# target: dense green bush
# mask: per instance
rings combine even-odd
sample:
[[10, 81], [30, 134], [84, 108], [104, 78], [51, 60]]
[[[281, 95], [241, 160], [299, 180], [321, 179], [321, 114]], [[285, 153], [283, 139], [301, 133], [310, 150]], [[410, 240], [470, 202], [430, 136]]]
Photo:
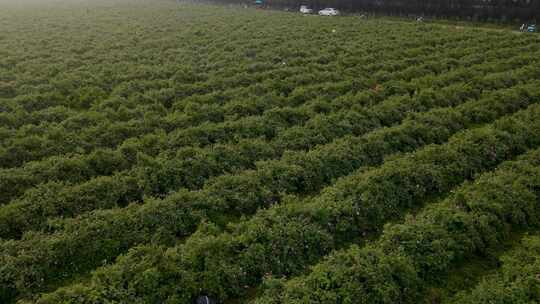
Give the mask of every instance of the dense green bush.
[[518, 246], [502, 256], [499, 260], [502, 264], [501, 268], [494, 274], [483, 278], [481, 282], [470, 291], [464, 291], [459, 293], [452, 299], [447, 302], [454, 303], [535, 303], [540, 297], [540, 284], [538, 276], [540, 272], [540, 237], [536, 236], [527, 236], [523, 238]]
[[[35, 201], [27, 199], [20, 202], [14, 202], [8, 207], [0, 210], [0, 217], [5, 224], [0, 226], [0, 236], [15, 237], [21, 233], [14, 231], [39, 230], [47, 218], [62, 213], [68, 216], [95, 209], [95, 207], [108, 208], [124, 205], [131, 200], [140, 200], [138, 192], [156, 196], [165, 195], [182, 187], [198, 189], [211, 177], [226, 173], [231, 173], [238, 169], [250, 168], [258, 160], [277, 157], [284, 151], [279, 141], [275, 150], [267, 149], [263, 141], [238, 142], [233, 146], [213, 146], [211, 150], [188, 148], [178, 151], [173, 159], [155, 159], [139, 156], [137, 160], [138, 165], [131, 175], [136, 175], [139, 190], [134, 189], [133, 182], [130, 178], [112, 179], [98, 178], [100, 184], [105, 186], [106, 181], [110, 179], [110, 187], [129, 189], [129, 191], [119, 192], [120, 196], [109, 196], [110, 200], [96, 201], [86, 200], [82, 208], [72, 207], [81, 203], [76, 197], [85, 197], [85, 193], [80, 191], [85, 187], [74, 186], [67, 189], [75, 199], [70, 201], [59, 199]], [[389, 99], [371, 108], [361, 108], [354, 121], [340, 120], [335, 123], [345, 123], [351, 126], [352, 130], [341, 131], [331, 127], [333, 133], [324, 141], [350, 133], [361, 135], [382, 125], [393, 124], [403, 118], [409, 112], [423, 111], [435, 106], [453, 105], [478, 96], [476, 89], [460, 84], [448, 86], [437, 93], [432, 91], [427, 94], [419, 94], [417, 98], [398, 97]], [[302, 193], [315, 191], [325, 184], [330, 183], [333, 178], [344, 175], [356, 168], [339, 162], [332, 164], [328, 162], [319, 164], [319, 168], [312, 167], [303, 160], [304, 152], [295, 154], [285, 154], [284, 159], [299, 165], [302, 170], [293, 169], [295, 182], [291, 180], [279, 181], [265, 181], [268, 177], [263, 176], [259, 179], [264, 183], [278, 184], [279, 188], [269, 190], [275, 193], [283, 192]], [[534, 66], [518, 70], [510, 77], [501, 73], [501, 76], [516, 82], [536, 73]], [[65, 206], [61, 208], [49, 209], [49, 212], [33, 211], [43, 209], [47, 204]], [[259, 163], [258, 167], [262, 170], [275, 170], [266, 163]], [[285, 179], [285, 173], [279, 173], [278, 179]], [[346, 112], [349, 117], [355, 113], [350, 110]], [[310, 129], [320, 134], [322, 129]], [[25, 210], [24, 214], [18, 214], [17, 210]], [[301, 176], [310, 171], [311, 176]], [[330, 176], [321, 170], [332, 172]], [[96, 182], [92, 180], [87, 183], [91, 185]], [[276, 174], [272, 172], [268, 172], [272, 177]], [[436, 138], [430, 140], [436, 143]], [[335, 153], [331, 147], [330, 153]], [[242, 203], [242, 208], [248, 207]], [[312, 183], [308, 187], [305, 183]], [[32, 217], [32, 221], [26, 219]]]
[[[355, 246], [349, 249], [335, 252], [324, 261], [313, 267], [308, 275], [295, 278], [287, 282], [281, 281], [268, 283], [268, 290], [263, 297], [257, 299], [254, 303], [333, 303], [338, 302], [351, 303], [418, 303], [421, 298], [421, 292], [428, 282], [436, 280], [459, 263], [475, 255], [484, 255], [497, 248], [503, 239], [508, 236], [508, 231], [538, 227], [540, 172], [540, 150], [535, 150], [516, 161], [506, 164], [494, 173], [483, 175], [473, 183], [466, 184], [442, 202], [428, 207], [417, 214], [408, 216], [404, 223], [387, 225], [380, 239], [376, 242], [363, 248]], [[464, 297], [465, 302], [472, 298]]]
[[[162, 195], [176, 190], [181, 186], [189, 188], [200, 188], [208, 178], [227, 172], [233, 172], [235, 168], [248, 168], [257, 160], [279, 156], [282, 150], [279, 146], [275, 150], [265, 149], [264, 144], [257, 141], [239, 143], [233, 146], [213, 147], [211, 151], [188, 148], [176, 153], [175, 158], [170, 160], [142, 158], [137, 159], [138, 166], [134, 173], [126, 176], [119, 175], [120, 180], [125, 184], [117, 184], [117, 180], [100, 178], [88, 182], [87, 188], [98, 182], [103, 185], [105, 181], [110, 180], [110, 187], [117, 187], [131, 190], [127, 192], [120, 192], [121, 196], [109, 196], [109, 200], [94, 202], [87, 199], [81, 208], [68, 207], [68, 203], [76, 206], [77, 196], [86, 197], [85, 193], [80, 191], [86, 188], [77, 186], [66, 189], [76, 200], [66, 201], [58, 198], [55, 203], [54, 198], [44, 201], [39, 199], [35, 200], [25, 198], [20, 202], [14, 202], [2, 212], [0, 208], [0, 218], [5, 219], [1, 235], [18, 235], [8, 231], [32, 229], [40, 228], [39, 217], [43, 220], [60, 213], [50, 212], [44, 212], [39, 210], [49, 204], [64, 205], [62, 209], [55, 209], [66, 215], [75, 214], [94, 209], [94, 206], [109, 208], [123, 205], [131, 200], [139, 200], [140, 192], [149, 195]], [[422, 111], [438, 105], [438, 101], [450, 105], [478, 95], [472, 88], [459, 84], [441, 90], [439, 94], [433, 92], [428, 95], [420, 94], [418, 98], [392, 98], [374, 107], [360, 112], [356, 117], [356, 121], [348, 120], [339, 120], [355, 127], [342, 133], [333, 127], [334, 135], [327, 138], [338, 137], [349, 132], [360, 135], [379, 126], [381, 120], [385, 124], [391, 124], [403, 117], [403, 113], [407, 113], [407, 109], [415, 111]], [[330, 177], [311, 186], [306, 191], [305, 187], [293, 189], [285, 188], [273, 191], [302, 192], [313, 191], [319, 188], [322, 184], [330, 182], [332, 178], [345, 174], [352, 169], [347, 167], [336, 168]], [[515, 81], [530, 74], [530, 67], [523, 69], [523, 74], [516, 73]], [[132, 188], [134, 183], [128, 176], [137, 175], [137, 182], [140, 190]], [[26, 210], [22, 216], [17, 215], [17, 208]], [[301, 164], [304, 170], [320, 170]], [[328, 174], [320, 173], [318, 178], [324, 178]], [[41, 211], [32, 212], [29, 206]], [[322, 129], [312, 129], [320, 133]], [[342, 169], [347, 169], [342, 173], [337, 173]], [[313, 180], [317, 176], [312, 176], [308, 179]], [[33, 222], [23, 219], [32, 218]], [[296, 183], [286, 182], [292, 186]], [[261, 168], [267, 165], [259, 164]], [[349, 111], [348, 116], [354, 113]], [[37, 194], [32, 196], [40, 198]], [[336, 164], [341, 167], [341, 162]]]
[[[0, 3], [0, 270], [0, 302], [36, 302], [42, 292], [54, 292], [42, 300], [50, 302], [190, 302], [203, 293], [243, 303], [259, 295], [264, 281], [273, 299], [288, 290], [287, 278], [309, 274], [309, 266], [320, 262], [332, 251], [355, 243], [360, 256], [364, 240], [378, 236], [388, 221], [400, 222], [403, 215], [447, 195], [458, 185], [537, 145], [537, 114], [540, 47], [535, 36], [382, 18], [320, 18], [288, 13], [162, 0], [147, 1], [97, 0], [83, 4], [63, 0], [52, 3], [33, 2], [22, 5], [7, 1]], [[357, 271], [359, 280], [370, 279], [367, 290], [378, 290], [363, 300], [395, 299], [402, 286], [416, 291], [405, 296], [411, 303], [430, 279], [443, 280], [443, 270], [422, 277], [416, 269], [451, 264], [435, 259], [424, 266], [411, 265], [408, 256], [393, 256], [376, 243], [368, 246], [370, 260], [359, 261], [370, 271], [384, 263], [386, 271], [372, 277]], [[402, 283], [381, 285], [401, 276]]]
[[[278, 144], [280, 149], [298, 149], [302, 148], [307, 149], [312, 145], [325, 143], [326, 142], [333, 138], [332, 133], [345, 134], [350, 131], [356, 131], [355, 134], [358, 135], [358, 131], [354, 130], [350, 130], [352, 126], [347, 124], [347, 129], [340, 128], [340, 123], [343, 124], [343, 116], [352, 123], [366, 123], [361, 121], [366, 118], [362, 116], [356, 116], [356, 122], [352, 121], [350, 110], [354, 105], [349, 102], [345, 103], [341, 102], [337, 102], [331, 108], [337, 111], [336, 115], [326, 118], [330, 120], [328, 125], [324, 126], [327, 129], [321, 129], [319, 125], [319, 129], [312, 129], [314, 128], [313, 124], [318, 122], [324, 116], [315, 116], [311, 118], [305, 126], [300, 126], [286, 129], [281, 132], [277, 133], [278, 137], [276, 140], [282, 141]], [[159, 137], [153, 134], [149, 134], [144, 136], [137, 141], [132, 138], [128, 139], [120, 148], [125, 154], [128, 153], [125, 146], [135, 147], [138, 142], [148, 139], [152, 140], [150, 143], [154, 145], [151, 149], [152, 150], [151, 154], [155, 154], [160, 150], [165, 149], [165, 142], [169, 142], [171, 141], [162, 135], [161, 133]], [[371, 104], [384, 98], [383, 94], [367, 95], [368, 101], [358, 100], [362, 104], [368, 102]], [[16, 189], [10, 188], [5, 190], [6, 194], [2, 199], [6, 200], [13, 196], [21, 193], [23, 189]], [[6, 183], [15, 176], [21, 176], [21, 170], [10, 170], [6, 176]], [[136, 149], [128, 155], [126, 155], [130, 160], [132, 164], [135, 161]], [[190, 136], [192, 143], [199, 142], [204, 137], [198, 136]], [[484, 64], [479, 66], [472, 67], [477, 69], [477, 75], [481, 75], [482, 67], [490, 67]], [[308, 140], [313, 137], [312, 142], [306, 142], [299, 145], [294, 143], [299, 139]], [[302, 135], [297, 132], [306, 127], [309, 133]], [[24, 186], [28, 184], [28, 181], [22, 181], [19, 179], [18, 186]], [[392, 124], [392, 120], [388, 122], [384, 117], [377, 117], [384, 123]], [[387, 104], [384, 110], [387, 111], [392, 111], [392, 104]], [[200, 127], [192, 129], [184, 134], [188, 134], [197, 130], [204, 131]], [[242, 122], [237, 125], [241, 128], [246, 128], [246, 122]], [[146, 147], [138, 150], [147, 153], [149, 148]], [[505, 50], [497, 50], [496, 52], [503, 54]], [[360, 132], [365, 129], [357, 127]], [[422, 87], [418, 85], [416, 90], [418, 90]], [[438, 85], [445, 85], [448, 83], [441, 83]], [[398, 109], [393, 109], [394, 111], [399, 113]], [[37, 182], [46, 179], [37, 179]], [[290, 137], [295, 137], [294, 142]], [[305, 109], [309, 109], [309, 104]], [[303, 111], [299, 109], [299, 114]], [[432, 63], [430, 62], [425, 64], [428, 65]], [[259, 125], [263, 126], [264, 122]], [[268, 131], [266, 131], [271, 133], [274, 131]], [[236, 134], [233, 138], [237, 138]], [[259, 123], [255, 120], [250, 120]], [[53, 178], [60, 178], [58, 177], [50, 177]], [[421, 77], [416, 80], [422, 79]], [[262, 130], [265, 130], [264, 126]], [[274, 129], [266, 129], [270, 130]]]
[[[540, 146], [540, 124], [534, 122], [540, 114], [540, 107], [536, 105], [531, 108], [484, 128], [469, 131], [452, 138], [447, 144], [427, 147], [408, 156], [387, 162], [378, 168], [357, 173], [340, 181], [313, 200], [270, 209], [237, 226], [232, 234], [215, 235], [195, 234], [182, 245], [166, 251], [163, 258], [150, 265], [151, 269], [159, 268], [161, 273], [154, 274], [151, 279], [168, 285], [167, 289], [157, 292], [144, 282], [138, 282], [135, 278], [140, 275], [132, 269], [145, 272], [141, 267], [130, 265], [153, 258], [142, 258], [136, 247], [111, 267], [106, 267], [98, 271], [92, 284], [97, 294], [119, 294], [117, 300], [125, 301], [131, 297], [139, 297], [142, 302], [154, 301], [163, 302], [170, 298], [188, 299], [202, 290], [224, 300], [244, 295], [248, 288], [256, 287], [265, 276], [285, 277], [300, 274], [305, 268], [337, 245], [342, 245], [382, 229], [385, 223], [399, 216], [405, 211], [421, 206], [425, 200], [435, 195], [445, 193], [461, 183], [532, 147]], [[382, 289], [381, 294], [371, 295], [364, 300], [389, 297], [395, 292]], [[439, 261], [432, 262], [424, 259], [430, 268], [441, 266]], [[377, 284], [384, 285], [383, 279], [375, 278]], [[183, 286], [182, 290], [175, 290], [172, 286]], [[521, 132], [512, 133], [519, 127]]]

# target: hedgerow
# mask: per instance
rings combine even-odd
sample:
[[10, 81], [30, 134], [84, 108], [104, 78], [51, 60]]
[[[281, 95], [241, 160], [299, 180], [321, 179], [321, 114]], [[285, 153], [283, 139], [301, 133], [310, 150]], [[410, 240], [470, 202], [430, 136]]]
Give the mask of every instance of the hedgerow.
[[[21, 127], [13, 138], [7, 143], [4, 151], [0, 150], [0, 166], [7, 167], [17, 166], [31, 160], [36, 160], [46, 156], [76, 152], [81, 149], [86, 152], [98, 147], [111, 148], [116, 146], [128, 138], [149, 133], [152, 129], [146, 128], [149, 124], [149, 118], [154, 120], [153, 124], [159, 126], [164, 124], [161, 118], [166, 112], [166, 108], [160, 104], [156, 105], [155, 101], [142, 96], [129, 100], [130, 95], [122, 91], [135, 92], [159, 86], [159, 82], [145, 80], [142, 85], [138, 82], [130, 82], [122, 84], [110, 93], [114, 96], [103, 101], [110, 109], [110, 104], [122, 104], [113, 110], [120, 113], [107, 120], [105, 113], [95, 111], [86, 111], [77, 115], [80, 120], [71, 121], [69, 119], [45, 128], [28, 128], [32, 125]], [[195, 142], [205, 143], [204, 133], [196, 133], [191, 135], [185, 130], [179, 130], [180, 134], [187, 133], [188, 143]], [[180, 126], [176, 124], [171, 134], [171, 139], [174, 147], [185, 144], [181, 136], [174, 133]], [[283, 102], [281, 98], [268, 98], [264, 100], [268, 110], [277, 104], [267, 102]], [[273, 94], [283, 90], [269, 82], [269, 89]], [[288, 87], [293, 88], [296, 83], [286, 78], [282, 82], [286, 82]], [[127, 107], [130, 102], [138, 111], [132, 114]], [[225, 123], [224, 130], [218, 129], [220, 135], [231, 134], [227, 131]], [[324, 74], [317, 76], [317, 81], [324, 81]], [[139, 119], [133, 119], [144, 115], [146, 119], [144, 123]], [[55, 137], [54, 133], [64, 133], [64, 137]], [[245, 130], [244, 124], [239, 123], [239, 130]], [[332, 87], [318, 85], [323, 89], [331, 89]], [[193, 94], [206, 93], [206, 91], [194, 91]], [[272, 130], [271, 126], [267, 126], [266, 133]], [[358, 60], [356, 64], [363, 64], [363, 60]], [[340, 78], [335, 76], [328, 79], [335, 80]], [[194, 132], [201, 128], [191, 127]], [[258, 77], [250, 77], [251, 82]], [[210, 130], [207, 125], [201, 127]], [[80, 119], [84, 120], [85, 124], [81, 124]], [[288, 99], [289, 103], [296, 99]], [[312, 92], [316, 94], [316, 87]], [[154, 112], [158, 115], [150, 115]], [[88, 122], [94, 124], [89, 126]], [[83, 125], [84, 129], [79, 128]], [[192, 94], [184, 96], [188, 97]], [[17, 104], [21, 104], [20, 100]]]
[[[475, 252], [456, 262], [436, 258], [407, 249], [408, 254], [394, 255], [384, 229], [389, 222], [401, 224], [406, 213], [423, 214], [465, 180], [470, 181], [537, 145], [540, 47], [535, 35], [383, 18], [321, 18], [288, 13], [164, 0], [61, 2], [0, 3], [0, 272], [0, 302], [192, 302], [199, 296], [243, 302], [255, 299], [307, 302], [298, 288], [299, 301], [287, 291], [296, 283], [315, 275], [310, 266], [325, 268], [334, 251], [354, 245], [385, 261], [387, 269], [371, 281], [381, 299], [391, 303], [401, 290], [392, 288], [393, 273], [404, 274], [405, 299], [414, 302], [446, 280], [446, 272], [492, 251]], [[342, 303], [368, 301], [370, 297], [356, 299], [346, 287]], [[335, 263], [337, 276], [350, 277], [346, 265]], [[328, 295], [326, 287], [305, 289], [313, 295]], [[362, 265], [376, 272], [378, 266], [366, 258]], [[530, 226], [522, 226], [520, 232], [530, 231]]]
[[[84, 184], [65, 188], [64, 193], [71, 196], [67, 199], [55, 194], [51, 195], [47, 185], [28, 192], [31, 194], [0, 209], [0, 231], [0, 237], [14, 237], [28, 229], [36, 230], [42, 228], [47, 218], [57, 215], [72, 216], [89, 210], [114, 207], [142, 199], [142, 194], [166, 194], [183, 186], [191, 189], [200, 187], [211, 177], [224, 173], [251, 167], [255, 162], [267, 158], [274, 158], [281, 155], [284, 150], [280, 141], [274, 145], [265, 146], [264, 142], [252, 141], [238, 143], [233, 146], [214, 146], [210, 151], [199, 149], [185, 149], [177, 151], [175, 159], [155, 159], [139, 156], [136, 162], [141, 164], [125, 177], [122, 173], [114, 177], [99, 177]], [[434, 106], [452, 105], [477, 96], [476, 88], [468, 88], [460, 83], [443, 88], [439, 95], [429, 90], [413, 98], [391, 98], [371, 108], [361, 108], [356, 116], [352, 110], [345, 111], [344, 117], [339, 116], [334, 120], [335, 126], [327, 126], [327, 121], [307, 130], [326, 135], [323, 139], [316, 137], [317, 142], [311, 145], [324, 143], [330, 139], [351, 133], [359, 135], [382, 126], [391, 125], [403, 118], [405, 113], [410, 112], [423, 111]], [[503, 72], [499, 74], [506, 79], [505, 85], [510, 85], [515, 81], [533, 76], [536, 70], [532, 65], [517, 70], [509, 76]], [[85, 193], [87, 188], [95, 189], [96, 193], [117, 187], [116, 195], [111, 195], [94, 201]], [[285, 191], [295, 193], [303, 189], [289, 189], [285, 185]], [[301, 136], [304, 140], [310, 138], [308, 133]], [[336, 125], [348, 126], [348, 128], [337, 128]], [[56, 208], [47, 208], [47, 205], [56, 205]], [[99, 185], [103, 188], [96, 189], [94, 185]], [[311, 192], [320, 187], [315, 185]], [[31, 199], [41, 196], [40, 200]], [[136, 176], [136, 181], [129, 177]], [[39, 195], [39, 189], [44, 193]]]
[[[204, 191], [192, 192], [181, 192], [164, 200], [150, 201], [140, 207], [133, 205], [128, 208], [98, 211], [83, 217], [55, 223], [59, 227], [53, 227], [57, 232], [45, 238], [43, 233], [29, 233], [20, 241], [8, 241], [3, 243], [4, 257], [12, 256], [13, 271], [6, 267], [4, 277], [13, 277], [13, 281], [19, 282], [18, 290], [31, 289], [30, 282], [43, 282], [58, 280], [59, 276], [70, 276], [72, 272], [95, 267], [98, 261], [112, 258], [132, 246], [153, 240], [168, 243], [172, 238], [189, 235], [203, 219], [207, 218], [219, 221], [221, 217], [237, 213], [246, 214], [255, 212], [258, 208], [275, 204], [280, 192], [286, 187], [298, 187], [297, 181], [303, 179], [293, 179], [290, 175], [283, 175], [283, 168], [290, 170], [291, 166], [284, 167], [279, 164], [227, 179], [212, 185]], [[353, 168], [382, 162], [385, 155], [398, 152], [411, 151], [429, 142], [435, 142], [482, 120], [489, 121], [497, 117], [540, 101], [537, 82], [515, 90], [514, 94], [502, 94], [497, 98], [486, 98], [484, 102], [476, 101], [464, 104], [461, 108], [449, 110], [443, 115], [436, 110], [414, 119], [410, 120], [408, 124], [379, 132], [370, 136], [357, 138], [357, 142], [342, 141], [343, 148], [336, 150], [340, 145], [331, 146], [328, 150], [314, 150], [306, 160], [310, 159], [323, 168], [335, 168], [331, 164], [339, 161], [359, 162]], [[24, 250], [26, 258], [41, 259], [39, 263], [31, 262], [29, 272], [22, 271], [26, 260], [14, 257]], [[319, 179], [321, 174], [312, 175], [316, 168], [305, 166], [306, 171], [301, 171], [296, 165], [296, 173]], [[64, 264], [58, 266], [44, 261], [55, 261], [60, 255]], [[346, 152], [352, 159], [337, 156], [338, 151]], [[532, 128], [530, 133], [522, 132], [522, 136], [532, 137], [536, 130]], [[49, 265], [38, 272], [35, 264]], [[4, 290], [13, 288], [7, 283], [3, 283]], [[350, 153], [353, 146], [360, 150], [356, 153]], [[435, 122], [442, 123], [435, 129]], [[316, 158], [317, 154], [328, 159]], [[403, 139], [403, 144], [395, 141]], [[77, 268], [72, 270], [67, 264]], [[329, 164], [321, 163], [324, 159]], [[513, 102], [508, 101], [513, 96]], [[159, 223], [159, 230], [155, 223]]]
[[506, 164], [494, 173], [483, 175], [476, 182], [466, 184], [441, 202], [430, 206], [415, 215], [408, 216], [403, 224], [387, 225], [379, 240], [364, 247], [353, 246], [349, 249], [335, 252], [321, 263], [311, 268], [310, 274], [289, 280], [288, 282], [269, 280], [268, 288], [263, 297], [257, 299], [254, 303], [314, 303], [347, 302], [352, 301], [362, 303], [417, 303], [427, 282], [436, 280], [442, 276], [459, 263], [473, 256], [484, 255], [497, 248], [508, 235], [508, 231], [538, 227], [538, 189], [540, 185], [540, 152], [535, 150], [516, 161]]
[[537, 276], [540, 272], [540, 238], [536, 235], [524, 237], [518, 246], [509, 252], [504, 254], [500, 259], [502, 266], [497, 270], [495, 274], [487, 276], [476, 286], [469, 291], [463, 291], [454, 296], [448, 303], [533, 303], [540, 298], [540, 283]]
[[[454, 187], [480, 173], [494, 167], [501, 162], [540, 144], [540, 137], [534, 136], [539, 133], [540, 125], [533, 123], [540, 112], [540, 107], [535, 107], [501, 120], [492, 125], [460, 134], [445, 144], [438, 146], [431, 146], [405, 157], [390, 161], [373, 170], [365, 170], [339, 181], [314, 200], [271, 209], [239, 225], [233, 235], [195, 234], [183, 245], [169, 250], [158, 260], [139, 253], [137, 248], [131, 251], [116, 264], [98, 271], [92, 286], [106, 300], [111, 293], [114, 300], [124, 301], [132, 297], [144, 302], [153, 301], [162, 302], [172, 298], [189, 299], [195, 296], [202, 290], [223, 301], [244, 295], [248, 288], [257, 286], [264, 276], [270, 274], [278, 277], [296, 275], [302, 272], [305, 267], [329, 252], [331, 248], [382, 229], [385, 223], [396, 218], [405, 211], [419, 206], [427, 198], [448, 192]], [[141, 260], [154, 260], [156, 264], [144, 264], [152, 270], [157, 268], [161, 271], [152, 275], [151, 280], [161, 283], [159, 291], [152, 290], [153, 286], [143, 279], [135, 280], [146, 268], [136, 265]], [[514, 130], [526, 125], [519, 133]], [[171, 286], [183, 286], [180, 291]]]
[[[250, 131], [251, 136], [255, 136], [265, 134], [269, 136], [273, 134], [278, 136], [277, 140], [281, 140], [283, 145], [282, 149], [295, 149], [302, 148], [306, 149], [310, 147], [305, 143], [299, 147], [294, 145], [294, 141], [290, 141], [290, 137], [299, 135], [294, 131], [299, 131], [295, 128], [287, 129], [282, 132], [275, 133], [276, 125], [266, 126], [273, 121], [279, 122], [272, 118], [266, 119], [265, 115], [259, 117], [252, 117], [253, 119], [234, 123], [239, 129], [249, 128], [249, 123], [255, 123], [252, 127], [258, 127], [261, 133], [253, 134], [253, 131]], [[4, 190], [5, 194], [2, 199], [7, 200], [14, 195], [18, 195], [26, 189], [24, 188], [9, 187], [14, 184], [8, 180], [17, 177], [17, 183], [19, 187], [28, 185], [29, 181], [21, 180], [21, 175], [26, 177], [28, 179], [32, 178], [36, 181], [32, 183], [38, 183], [41, 179], [35, 179], [33, 174], [24, 174], [21, 172], [25, 168], [4, 170], [5, 182], [0, 185], [0, 189]], [[206, 144], [213, 142], [217, 142], [215, 134], [210, 138], [201, 135], [205, 133], [212, 133], [212, 125], [206, 125], [203, 127], [192, 128], [182, 132], [188, 134], [190, 139], [191, 144], [198, 142], [202, 142], [206, 141]], [[158, 131], [157, 134], [151, 134], [143, 138], [150, 138], [154, 146], [152, 149], [155, 151], [170, 150], [171, 147], [167, 148], [164, 146], [171, 146], [171, 140], [168, 136], [164, 138]], [[125, 155], [126, 158], [129, 157], [129, 162], [134, 164], [135, 156], [137, 150], [133, 150], [133, 145], [138, 144], [132, 140], [128, 140], [119, 147], [123, 153], [119, 155], [130, 153], [130, 155]], [[365, 103], [365, 99], [369, 100], [371, 104], [379, 100], [386, 98], [385, 96], [389, 94], [386, 90], [379, 94], [364, 94], [363, 99], [356, 97], [350, 97], [349, 100], [352, 98]], [[314, 107], [320, 107], [322, 100], [314, 105], [308, 104], [297, 111], [291, 112], [298, 115], [313, 115], [311, 108]], [[346, 112], [346, 108], [350, 110], [351, 105], [349, 101], [345, 104], [337, 102], [337, 106], [330, 106], [330, 110], [333, 111], [341, 110], [343, 116]], [[312, 130], [312, 138], [315, 137], [317, 144], [321, 144], [323, 139], [327, 140], [331, 138], [329, 134], [323, 138], [318, 130]], [[234, 139], [238, 139], [239, 135], [233, 132], [229, 132], [225, 129], [218, 129], [221, 134], [234, 134]], [[340, 130], [336, 127], [331, 126], [326, 126], [328, 130], [325, 132]], [[506, 54], [505, 49], [494, 51], [498, 54]], [[436, 61], [423, 64], [426, 66], [432, 66]], [[397, 83], [395, 81], [387, 86], [395, 87]], [[316, 96], [316, 91], [312, 91], [309, 96]], [[179, 133], [171, 134], [171, 137], [177, 137]], [[391, 92], [392, 93], [409, 93], [406, 89], [404, 92]], [[320, 117], [316, 116], [311, 118], [315, 121]], [[219, 142], [223, 141], [223, 136], [219, 136]], [[467, 64], [467, 60], [465, 56], [463, 64]], [[349, 87], [351, 82], [344, 82]], [[193, 114], [189, 113], [188, 117], [193, 117]], [[221, 124], [226, 127], [231, 124]], [[467, 51], [474, 54], [474, 51], [469, 50]], [[84, 159], [85, 155], [78, 157]], [[341, 120], [341, 118], [337, 116], [337, 120]], [[477, 67], [478, 70], [484, 70], [481, 68]], [[340, 97], [343, 99], [348, 95]], [[213, 125], [213, 127], [217, 127], [220, 125]], [[299, 126], [298, 128], [302, 128], [304, 126]], [[267, 102], [265, 106], [269, 106]], [[300, 137], [307, 139], [308, 137]], [[143, 152], [147, 152], [146, 150], [142, 150]], [[504, 66], [500, 63], [499, 61], [500, 66]], [[488, 64], [483, 66], [488, 67]], [[357, 86], [356, 81], [354, 86]], [[297, 98], [293, 96], [292, 99]], [[415, 89], [418, 90], [419, 86]], [[440, 72], [444, 70], [439, 70]], [[187, 142], [185, 144], [189, 145]], [[501, 60], [497, 57], [498, 60]]]

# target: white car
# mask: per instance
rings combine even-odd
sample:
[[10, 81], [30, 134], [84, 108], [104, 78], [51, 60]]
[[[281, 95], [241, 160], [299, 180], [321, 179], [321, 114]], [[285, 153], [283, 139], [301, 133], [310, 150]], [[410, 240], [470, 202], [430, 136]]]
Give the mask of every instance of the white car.
[[312, 14], [313, 10], [309, 8], [305, 5], [302, 5], [300, 8], [300, 12], [303, 14]]
[[318, 14], [321, 16], [335, 16], [339, 15], [339, 11], [333, 8], [326, 8], [324, 9], [319, 11]]

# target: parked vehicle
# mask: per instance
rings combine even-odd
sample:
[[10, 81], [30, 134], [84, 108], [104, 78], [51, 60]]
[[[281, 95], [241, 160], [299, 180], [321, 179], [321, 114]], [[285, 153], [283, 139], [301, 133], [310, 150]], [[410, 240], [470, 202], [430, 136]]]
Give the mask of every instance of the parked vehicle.
[[313, 10], [309, 8], [305, 5], [301, 5], [303, 6], [300, 6], [300, 12], [303, 14], [312, 14], [313, 12]]
[[531, 25], [530, 24], [527, 28], [527, 32], [537, 32], [537, 28], [535, 24]]
[[324, 9], [319, 11], [318, 14], [321, 16], [336, 16], [340, 14], [339, 11], [333, 8], [326, 8]]

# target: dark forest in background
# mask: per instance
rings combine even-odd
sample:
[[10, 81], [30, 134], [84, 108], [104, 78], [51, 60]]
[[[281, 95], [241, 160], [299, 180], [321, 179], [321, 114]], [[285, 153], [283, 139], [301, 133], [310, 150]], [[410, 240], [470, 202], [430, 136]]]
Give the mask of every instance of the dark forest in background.
[[[365, 12], [378, 14], [404, 16], [426, 16], [449, 19], [454, 19], [476, 21], [505, 22], [505, 23], [518, 22], [534, 22], [540, 19], [540, 0], [420, 0], [266, 0], [264, 5], [273, 8], [288, 8], [295, 9], [302, 5], [307, 5], [315, 9], [327, 7], [334, 7], [345, 11], [358, 12]], [[247, 3], [247, 0], [218, 0], [214, 2], [229, 3]]]

